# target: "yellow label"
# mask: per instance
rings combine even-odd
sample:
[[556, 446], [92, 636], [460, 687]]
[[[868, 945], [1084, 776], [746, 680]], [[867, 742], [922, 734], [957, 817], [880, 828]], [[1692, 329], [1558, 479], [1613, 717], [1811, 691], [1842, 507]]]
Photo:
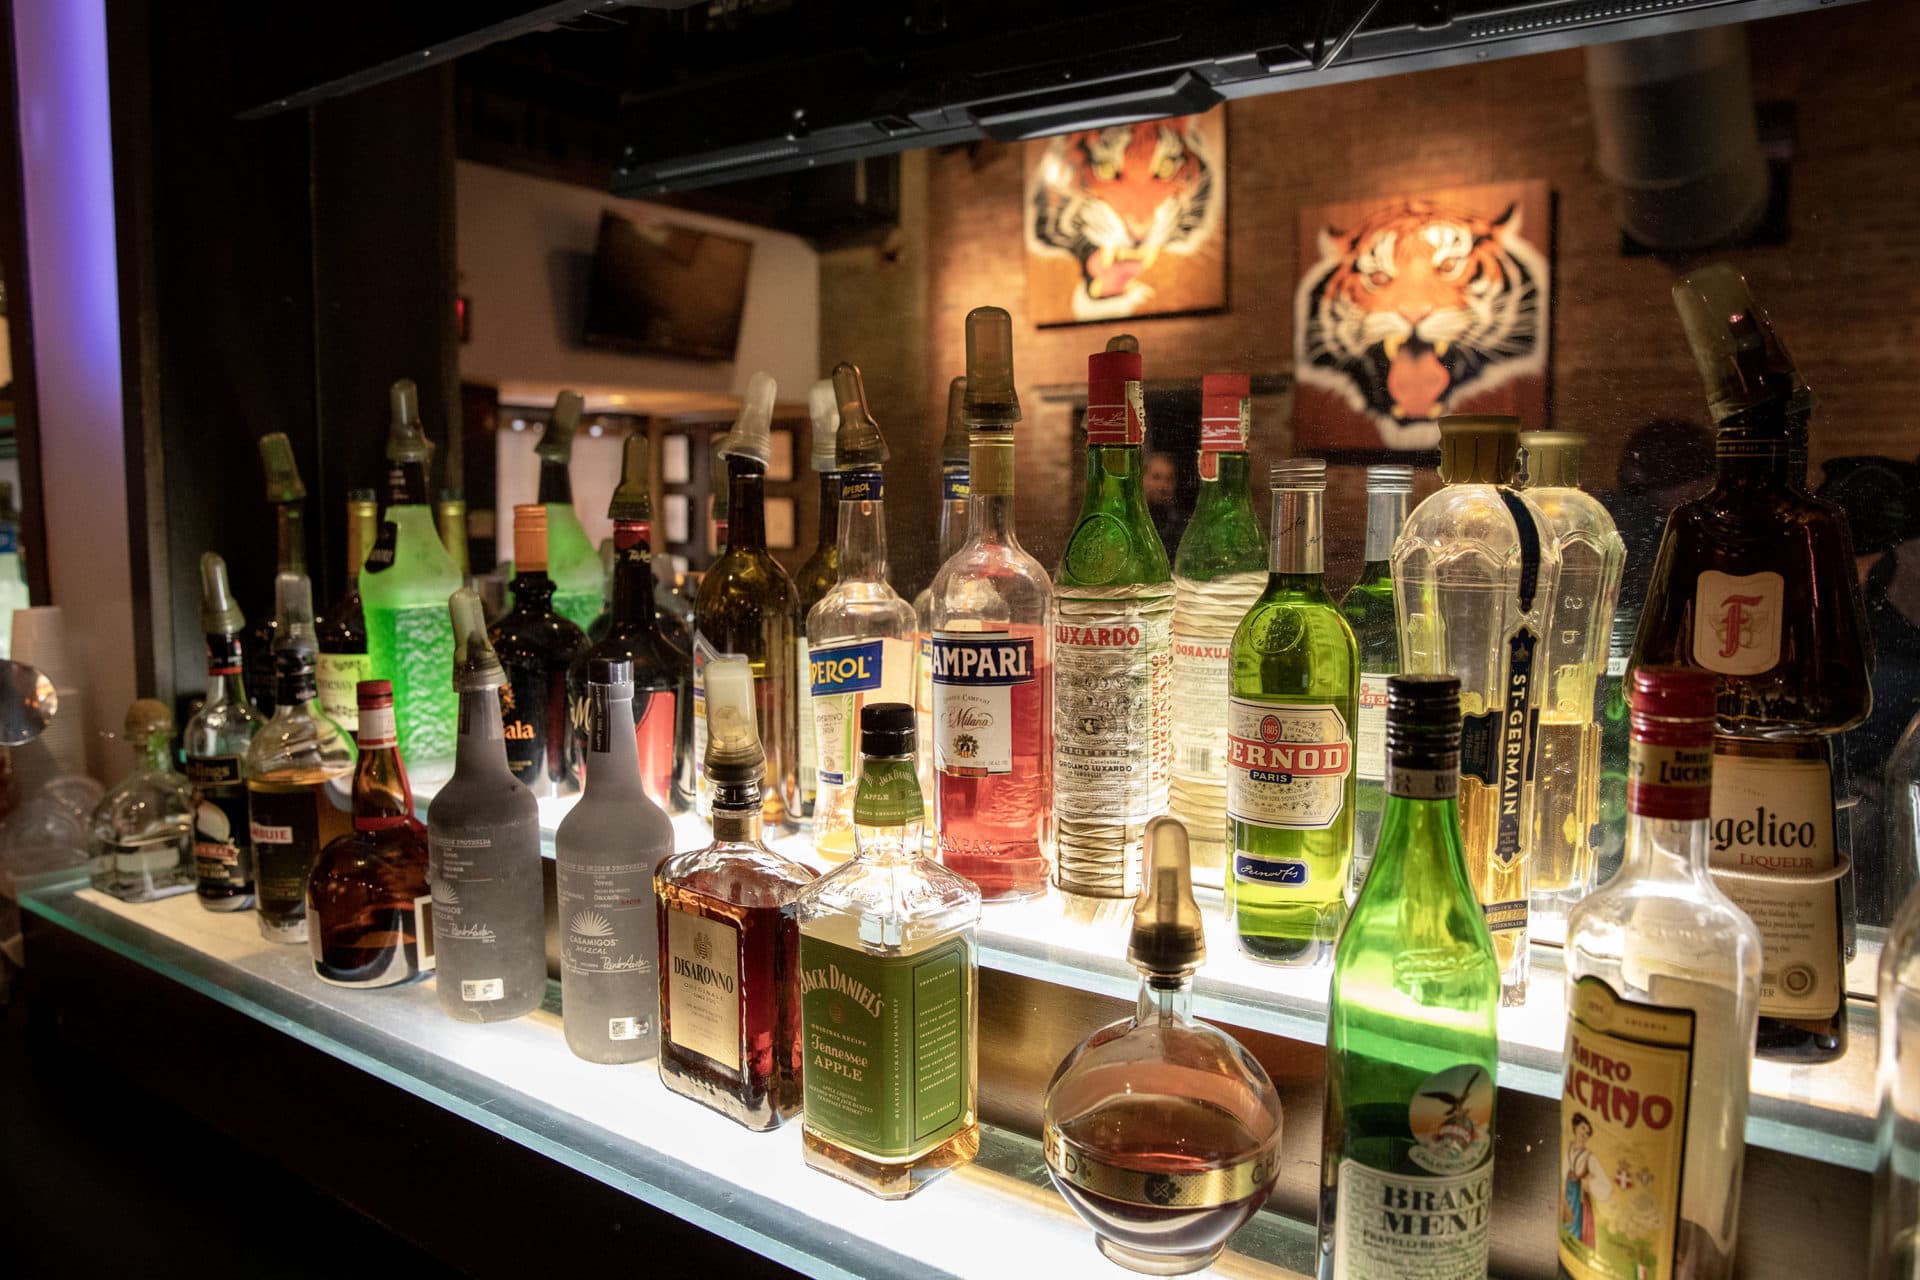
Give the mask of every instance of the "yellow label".
[[1574, 1280], [1668, 1280], [1675, 1275], [1695, 1017], [1691, 1010], [1624, 1001], [1603, 980], [1589, 976], [1576, 983], [1569, 1015], [1560, 1121], [1559, 1259]]
[[702, 1055], [729, 1071], [737, 1073], [741, 1070], [741, 1039], [738, 932], [726, 922], [677, 910], [667, 911], [667, 1014], [670, 1040], [676, 1046]]

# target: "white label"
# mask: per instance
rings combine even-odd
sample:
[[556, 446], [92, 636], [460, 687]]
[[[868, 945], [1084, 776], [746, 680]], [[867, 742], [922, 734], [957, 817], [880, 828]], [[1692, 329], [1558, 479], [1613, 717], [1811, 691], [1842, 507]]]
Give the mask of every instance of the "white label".
[[910, 702], [914, 681], [912, 643], [902, 638], [846, 639], [811, 650], [808, 666], [802, 668], [803, 684], [811, 688], [812, 718], [804, 723], [816, 746], [817, 778], [822, 785], [849, 786], [857, 780], [860, 709], [870, 702]]
[[292, 826], [267, 824], [250, 820], [249, 826], [251, 839], [254, 844], [291, 844], [294, 840]]
[[1007, 774], [1012, 771], [1012, 704], [1015, 687], [1031, 684], [1035, 678], [1034, 639], [1001, 632], [941, 631], [931, 640], [935, 768], [948, 775], [972, 777]]
[[1055, 809], [1061, 820], [1124, 830], [1135, 845], [1147, 821], [1165, 811], [1171, 759], [1171, 620], [1173, 597], [1169, 594], [1125, 600], [1061, 600], [1054, 633], [1054, 717]]
[[667, 911], [667, 1017], [670, 1040], [678, 1047], [703, 1055], [728, 1071], [738, 1073], [741, 1068], [741, 1030], [739, 977], [739, 941], [736, 929], [722, 921], [677, 910]]
[[1229, 698], [1229, 763], [1227, 809], [1231, 819], [1269, 828], [1314, 830], [1332, 827], [1344, 804], [1346, 775], [1352, 763], [1352, 748], [1343, 716], [1333, 704], [1285, 703]]
[[465, 1002], [474, 1003], [498, 1001], [504, 998], [504, 982], [499, 977], [481, 980], [463, 980], [460, 984], [461, 999]]
[[1780, 659], [1784, 595], [1782, 574], [1772, 571], [1736, 576], [1709, 569], [1697, 578], [1693, 635], [1693, 658], [1700, 666], [1718, 673], [1732, 675], [1755, 675], [1771, 670]]
[[316, 655], [316, 686], [323, 713], [346, 731], [354, 734], [358, 729], [357, 685], [360, 681], [372, 678], [371, 660], [367, 654], [338, 654], [322, 652]]
[[638, 1039], [645, 1035], [649, 1021], [646, 1017], [624, 1016], [610, 1018], [608, 1022], [608, 1038], [613, 1041], [620, 1041]]
[[1385, 724], [1388, 695], [1387, 684], [1391, 673], [1376, 673], [1362, 671], [1359, 678], [1355, 755], [1356, 778], [1365, 781], [1383, 781], [1386, 776]]
[[1384, 1172], [1347, 1158], [1339, 1164], [1332, 1275], [1341, 1280], [1484, 1280], [1487, 1274], [1492, 1161], [1457, 1176], [1403, 1176]]
[[816, 795], [818, 783], [818, 749], [816, 739], [812, 692], [807, 674], [810, 670], [809, 647], [804, 636], [795, 639], [797, 662], [797, 725], [801, 727], [798, 772], [799, 790], [804, 803], [810, 803]]
[[1226, 729], [1231, 637], [1204, 638], [1175, 631], [1172, 638], [1171, 705], [1172, 731], [1172, 774], [1185, 778], [1220, 779], [1226, 769], [1228, 733]]
[[380, 707], [372, 707], [359, 710], [357, 741], [360, 750], [390, 748], [397, 745], [394, 707], [390, 704]]

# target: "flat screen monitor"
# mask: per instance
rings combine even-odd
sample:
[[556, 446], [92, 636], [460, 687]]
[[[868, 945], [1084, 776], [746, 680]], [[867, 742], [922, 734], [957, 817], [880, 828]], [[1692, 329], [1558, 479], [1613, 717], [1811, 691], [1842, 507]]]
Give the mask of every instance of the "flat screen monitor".
[[625, 351], [707, 360], [730, 360], [735, 356], [753, 247], [751, 241], [666, 222], [641, 223], [609, 209], [602, 214], [590, 285], [584, 339], [587, 345]]

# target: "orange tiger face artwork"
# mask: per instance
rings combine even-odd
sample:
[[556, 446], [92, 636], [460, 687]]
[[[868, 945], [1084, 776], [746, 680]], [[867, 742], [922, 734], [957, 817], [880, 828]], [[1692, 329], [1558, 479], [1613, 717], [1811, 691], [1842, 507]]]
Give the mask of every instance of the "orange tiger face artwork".
[[1080, 269], [1071, 300], [1071, 318], [1082, 322], [1138, 315], [1157, 295], [1153, 285], [1142, 279], [1164, 255], [1190, 255], [1219, 235], [1221, 186], [1214, 137], [1202, 124], [1206, 117], [1194, 116], [1079, 131], [1051, 139], [1029, 177], [1027, 201], [1029, 254], [1072, 257]]
[[1317, 233], [1321, 259], [1303, 274], [1295, 299], [1295, 375], [1302, 383], [1324, 389], [1371, 419], [1387, 448], [1427, 448], [1438, 444], [1437, 420], [1462, 401], [1524, 377], [1543, 375], [1547, 351], [1548, 264], [1540, 251], [1522, 235], [1521, 218], [1514, 204], [1492, 218], [1432, 201], [1413, 199], [1392, 203], [1347, 232], [1323, 225]]

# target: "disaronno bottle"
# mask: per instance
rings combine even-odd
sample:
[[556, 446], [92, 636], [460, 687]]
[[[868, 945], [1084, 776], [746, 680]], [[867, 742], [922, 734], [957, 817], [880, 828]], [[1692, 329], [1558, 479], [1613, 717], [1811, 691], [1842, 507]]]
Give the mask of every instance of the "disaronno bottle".
[[876, 703], [862, 709], [863, 767], [855, 802], [856, 858], [809, 886], [800, 899], [800, 981], [806, 1106], [802, 1147], [808, 1164], [884, 1199], [904, 1198], [978, 1154], [979, 1134], [976, 1100], [977, 1014], [975, 929], [982, 905], [977, 886], [922, 856], [919, 831], [923, 813], [914, 764], [914, 710], [907, 703]]

